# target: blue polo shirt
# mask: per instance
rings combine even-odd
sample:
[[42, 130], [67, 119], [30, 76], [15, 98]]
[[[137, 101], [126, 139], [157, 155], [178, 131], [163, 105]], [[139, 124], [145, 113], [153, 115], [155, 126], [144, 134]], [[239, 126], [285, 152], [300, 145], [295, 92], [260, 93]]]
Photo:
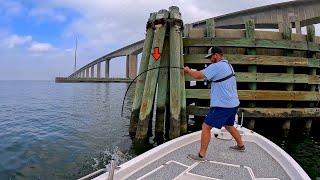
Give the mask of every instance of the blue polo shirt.
[[[218, 83], [212, 82], [211, 84], [210, 107], [218, 107], [231, 108], [238, 107], [240, 103], [239, 100], [237, 92], [237, 88], [236, 79], [234, 75], [233, 77], [221, 82], [216, 82]], [[213, 63], [203, 70], [202, 71], [204, 75], [206, 80], [213, 81], [215, 81], [224, 78], [228, 76], [233, 72], [234, 74], [234, 70], [231, 65], [229, 65], [227, 60], [223, 59], [217, 63]]]

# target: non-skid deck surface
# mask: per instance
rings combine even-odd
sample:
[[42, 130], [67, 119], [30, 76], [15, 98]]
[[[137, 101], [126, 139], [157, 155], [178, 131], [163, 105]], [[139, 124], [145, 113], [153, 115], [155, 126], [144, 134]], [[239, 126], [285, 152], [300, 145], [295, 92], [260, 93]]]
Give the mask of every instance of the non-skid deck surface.
[[168, 154], [156, 161], [143, 168], [126, 179], [149, 179], [147, 180], [156, 179], [214, 179], [233, 179], [237, 180], [246, 179], [266, 178], [271, 179], [279, 179], [283, 180], [290, 179], [289, 177], [280, 165], [266, 152], [256, 144], [252, 142], [246, 142], [246, 152], [238, 152], [230, 149], [227, 147], [234, 145], [235, 141], [226, 141], [213, 138], [209, 146], [209, 150], [207, 156], [208, 161], [204, 162], [198, 162], [187, 159], [187, 154], [193, 153], [197, 153], [200, 145], [199, 141], [190, 144]]

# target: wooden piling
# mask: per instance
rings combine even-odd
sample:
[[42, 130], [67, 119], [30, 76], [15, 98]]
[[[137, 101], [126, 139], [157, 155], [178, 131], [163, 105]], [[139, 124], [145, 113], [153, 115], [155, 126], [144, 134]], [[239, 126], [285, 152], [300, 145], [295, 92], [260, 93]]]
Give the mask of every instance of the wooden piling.
[[[255, 24], [254, 20], [248, 20], [250, 21], [246, 21], [245, 25], [246, 31], [246, 39], [248, 39], [254, 41], [255, 39]], [[248, 72], [253, 73], [257, 73], [257, 66], [255, 65], [249, 65], [248, 68]], [[255, 123], [255, 119], [249, 119], [247, 126], [250, 129], [254, 129]], [[248, 55], [256, 55], [256, 50], [253, 48], [247, 48], [246, 50]], [[249, 89], [252, 90], [257, 90], [257, 83], [253, 82], [255, 83], [249, 83]], [[254, 102], [250, 102], [249, 105], [250, 108], [252, 108], [256, 107], [256, 103]]]
[[192, 24], [185, 24], [184, 27], [184, 32], [183, 33], [184, 37], [189, 37], [189, 33], [192, 28]]
[[[172, 139], [176, 138], [180, 136], [180, 129], [181, 109], [181, 99], [180, 101], [181, 96], [180, 83], [181, 78], [180, 77], [180, 69], [170, 69], [170, 127], [169, 138]], [[180, 49], [181, 37], [181, 27], [175, 24], [174, 24], [170, 26], [170, 66], [173, 67], [180, 67], [181, 55]], [[173, 19], [181, 19], [181, 15], [179, 11], [179, 7], [173, 6], [169, 8], [170, 14], [170, 18]]]
[[311, 130], [312, 126], [312, 119], [308, 119], [305, 123], [305, 130], [308, 134]]
[[255, 124], [255, 120], [253, 119], [249, 119], [248, 123], [247, 124], [247, 128], [252, 130], [253, 128], [254, 130]]
[[[292, 39], [292, 27], [291, 23], [287, 23], [289, 22], [283, 24], [283, 39], [286, 40], [291, 41]], [[287, 84], [286, 89], [288, 91], [293, 91], [294, 89], [294, 85], [292, 82], [291, 84]], [[293, 56], [293, 51], [291, 50], [285, 50], [284, 52], [284, 56]], [[294, 74], [294, 68], [292, 67], [287, 67], [286, 70], [287, 70], [287, 74]], [[287, 104], [287, 108], [292, 108], [293, 106], [293, 104], [291, 102]], [[288, 119], [288, 123], [287, 121], [286, 124], [290, 123]], [[285, 125], [287, 126], [285, 127], [291, 127], [289, 126]]]
[[155, 112], [156, 104], [157, 88], [154, 96], [154, 97], [152, 101], [153, 102], [151, 110], [150, 117], [147, 119], [149, 119], [147, 133], [147, 138], [149, 138], [153, 136], [153, 121], [156, 113]]
[[308, 26], [307, 27], [307, 41], [310, 42], [315, 42], [315, 26], [314, 25], [310, 25]]
[[[146, 76], [146, 72], [137, 79], [136, 83], [134, 101], [133, 100], [132, 111], [130, 120], [129, 135], [134, 136], [136, 132], [137, 126], [137, 124], [139, 120], [139, 116], [141, 104], [142, 97], [145, 83]], [[139, 74], [147, 70], [148, 68], [150, 56], [154, 35], [154, 31], [152, 26], [150, 25], [153, 23], [156, 18], [156, 13], [151, 13], [150, 16], [147, 26], [146, 31], [146, 37], [144, 42], [144, 46], [142, 55], [139, 70]]]
[[170, 123], [170, 89], [169, 91], [170, 85], [170, 71], [168, 71], [168, 75], [167, 88], [168, 86], [167, 96], [168, 98], [166, 100], [166, 104], [165, 119], [165, 139], [168, 140], [169, 140]]
[[215, 37], [215, 25], [214, 18], [209, 18], [211, 19], [207, 19], [206, 22], [206, 31], [207, 37]]
[[[180, 96], [181, 102], [181, 115], [180, 132], [182, 135], [187, 133], [188, 121], [188, 119], [186, 111], [186, 99], [185, 82], [185, 75], [183, 70], [180, 70], [180, 82], [181, 98]], [[180, 43], [180, 54], [181, 52], [180, 59], [180, 67], [184, 67], [183, 49], [183, 45], [182, 34], [181, 32]]]
[[254, 20], [249, 20], [245, 22], [245, 29], [246, 29], [245, 33], [246, 39], [255, 40], [255, 24]]
[[[148, 124], [152, 111], [151, 113], [152, 107], [154, 102], [153, 101], [155, 95], [158, 77], [159, 69], [155, 69], [151, 71], [148, 71], [147, 73], [144, 90], [141, 103], [141, 107], [139, 116], [139, 120], [135, 138], [136, 141], [142, 141], [146, 139], [147, 138]], [[159, 53], [161, 54], [163, 50], [163, 46], [165, 38], [166, 29], [167, 25], [165, 24], [159, 24], [155, 25], [155, 32], [152, 47], [151, 52], [154, 53], [155, 46], [159, 48]], [[155, 60], [151, 55], [150, 57], [148, 69], [159, 67], [161, 59], [161, 56], [159, 60]], [[160, 10], [156, 16], [156, 20], [165, 19], [169, 17], [169, 12], [166, 10]]]
[[[315, 41], [315, 27], [314, 25], [311, 25], [307, 26], [307, 42], [311, 42], [314, 43]], [[312, 119], [308, 119], [305, 126], [307, 133], [309, 133], [311, 129], [312, 125]], [[317, 68], [312, 68], [309, 74], [312, 75], [317, 75]], [[316, 58], [316, 53], [308, 52], [308, 58]], [[316, 91], [316, 85], [311, 85], [310, 87], [310, 91]], [[314, 108], [316, 106], [315, 103], [316, 102], [311, 102], [309, 105], [310, 108]]]
[[[157, 107], [156, 112], [155, 133], [155, 139], [161, 141], [163, 137], [164, 133], [164, 126], [165, 116], [166, 104], [169, 98], [168, 95], [168, 74], [169, 76], [168, 68], [161, 68], [159, 71], [158, 89], [157, 94]], [[169, 39], [167, 38], [166, 37], [164, 44], [161, 61], [160, 62], [160, 67], [164, 67], [169, 65], [170, 51]]]
[[288, 23], [284, 23], [283, 26], [283, 33], [282, 31], [283, 35], [283, 39], [288, 40], [290, 40], [291, 42], [292, 38], [292, 26], [290, 22], [286, 22]]
[[[246, 31], [246, 39], [248, 39], [254, 41], [255, 39], [255, 24], [253, 20], [250, 20], [245, 23]], [[248, 68], [248, 72], [255, 73], [257, 73], [257, 66], [255, 65], [249, 65]], [[255, 48], [247, 48], [247, 54], [250, 55], [256, 55], [256, 51]], [[257, 83], [249, 83], [249, 88], [252, 90], [256, 90], [257, 88]], [[252, 105], [253, 107], [256, 105]]]
[[[311, 25], [307, 26], [307, 41], [310, 42], [314, 43], [315, 41], [315, 27], [314, 25]], [[308, 58], [316, 58], [316, 53], [310, 52], [308, 52]], [[315, 68], [313, 68], [311, 69], [309, 74], [313, 75], [317, 75], [316, 74], [317, 69]], [[315, 91], [316, 87], [316, 85], [311, 85], [311, 91]]]
[[289, 135], [289, 131], [291, 126], [291, 120], [289, 119], [285, 119], [287, 120], [284, 120], [282, 127], [284, 137], [287, 137]]

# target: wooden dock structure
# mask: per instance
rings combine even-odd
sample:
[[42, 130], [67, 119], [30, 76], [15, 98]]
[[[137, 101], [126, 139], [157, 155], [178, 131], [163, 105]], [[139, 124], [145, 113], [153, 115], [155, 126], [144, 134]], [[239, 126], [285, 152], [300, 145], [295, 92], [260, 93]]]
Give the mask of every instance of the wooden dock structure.
[[[320, 37], [315, 37], [315, 25], [307, 25], [307, 34], [293, 33], [293, 24], [285, 18], [280, 18], [275, 31], [256, 30], [254, 18], [244, 21], [244, 29], [229, 29], [215, 28], [215, 18], [207, 19], [204, 25], [198, 26], [190, 24], [183, 24], [180, 12], [178, 7], [170, 7], [169, 11], [163, 10], [156, 13], [152, 13], [148, 22], [139, 74], [149, 69], [159, 67], [181, 67], [188, 66], [193, 69], [202, 70], [211, 63], [204, 57], [211, 46], [218, 46], [223, 49], [225, 58], [232, 64], [236, 73], [237, 84], [240, 101], [240, 111], [247, 119], [247, 126], [253, 129], [256, 118], [287, 118], [307, 118], [306, 126], [310, 127], [313, 119], [320, 117], [320, 91], [319, 87], [320, 81], [319, 75], [320, 71]], [[173, 139], [187, 133], [188, 120], [191, 115], [201, 125], [204, 116], [209, 109], [210, 89], [209, 83], [203, 80], [196, 80], [184, 75], [183, 70], [178, 68], [160, 68], [147, 72], [144, 76], [140, 76], [137, 81], [129, 131], [138, 141], [147, 139], [152, 131], [152, 118], [155, 111], [155, 123], [154, 134]], [[155, 60], [151, 55], [155, 47], [159, 47], [161, 55], [160, 60]], [[290, 128], [290, 119], [284, 123], [284, 128]]]
[[[203, 80], [195, 80], [185, 75], [180, 68], [187, 66], [201, 71], [211, 63], [204, 57], [211, 46], [219, 46], [223, 49], [225, 57], [233, 66], [236, 72], [237, 84], [240, 101], [239, 115], [244, 115], [246, 127], [254, 129], [257, 119], [273, 120], [280, 119], [284, 129], [290, 129], [292, 119], [300, 119], [306, 129], [310, 129], [314, 120], [319, 120], [320, 114], [320, 90], [319, 86], [320, 60], [320, 37], [315, 36], [315, 24], [320, 23], [320, 0], [297, 0], [263, 6], [231, 13], [183, 25], [183, 19], [177, 7], [171, 7], [167, 10], [152, 13], [147, 23], [145, 40], [141, 40], [116, 50], [90, 62], [77, 70], [67, 77], [57, 77], [55, 82], [100, 82], [129, 82], [137, 76], [137, 60], [138, 54], [142, 53], [139, 74], [155, 67], [155, 69], [139, 76], [136, 82], [135, 96], [132, 108], [129, 133], [138, 140], [142, 140], [154, 135], [169, 140], [189, 132], [190, 123], [194, 123], [193, 127], [200, 128], [209, 106], [210, 91], [209, 83]], [[126, 56], [125, 78], [111, 78], [109, 73], [111, 68], [110, 63], [114, 58]], [[152, 56], [155, 47], [159, 48], [162, 57], [156, 61]]]

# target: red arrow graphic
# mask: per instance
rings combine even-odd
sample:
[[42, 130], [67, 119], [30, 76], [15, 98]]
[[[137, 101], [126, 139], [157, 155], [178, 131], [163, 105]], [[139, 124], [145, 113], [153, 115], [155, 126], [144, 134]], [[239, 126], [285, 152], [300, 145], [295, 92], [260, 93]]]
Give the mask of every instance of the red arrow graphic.
[[155, 60], [160, 60], [158, 59], [162, 56], [161, 55], [159, 52], [159, 47], [155, 47], [154, 49], [154, 53], [151, 55], [153, 56]]

